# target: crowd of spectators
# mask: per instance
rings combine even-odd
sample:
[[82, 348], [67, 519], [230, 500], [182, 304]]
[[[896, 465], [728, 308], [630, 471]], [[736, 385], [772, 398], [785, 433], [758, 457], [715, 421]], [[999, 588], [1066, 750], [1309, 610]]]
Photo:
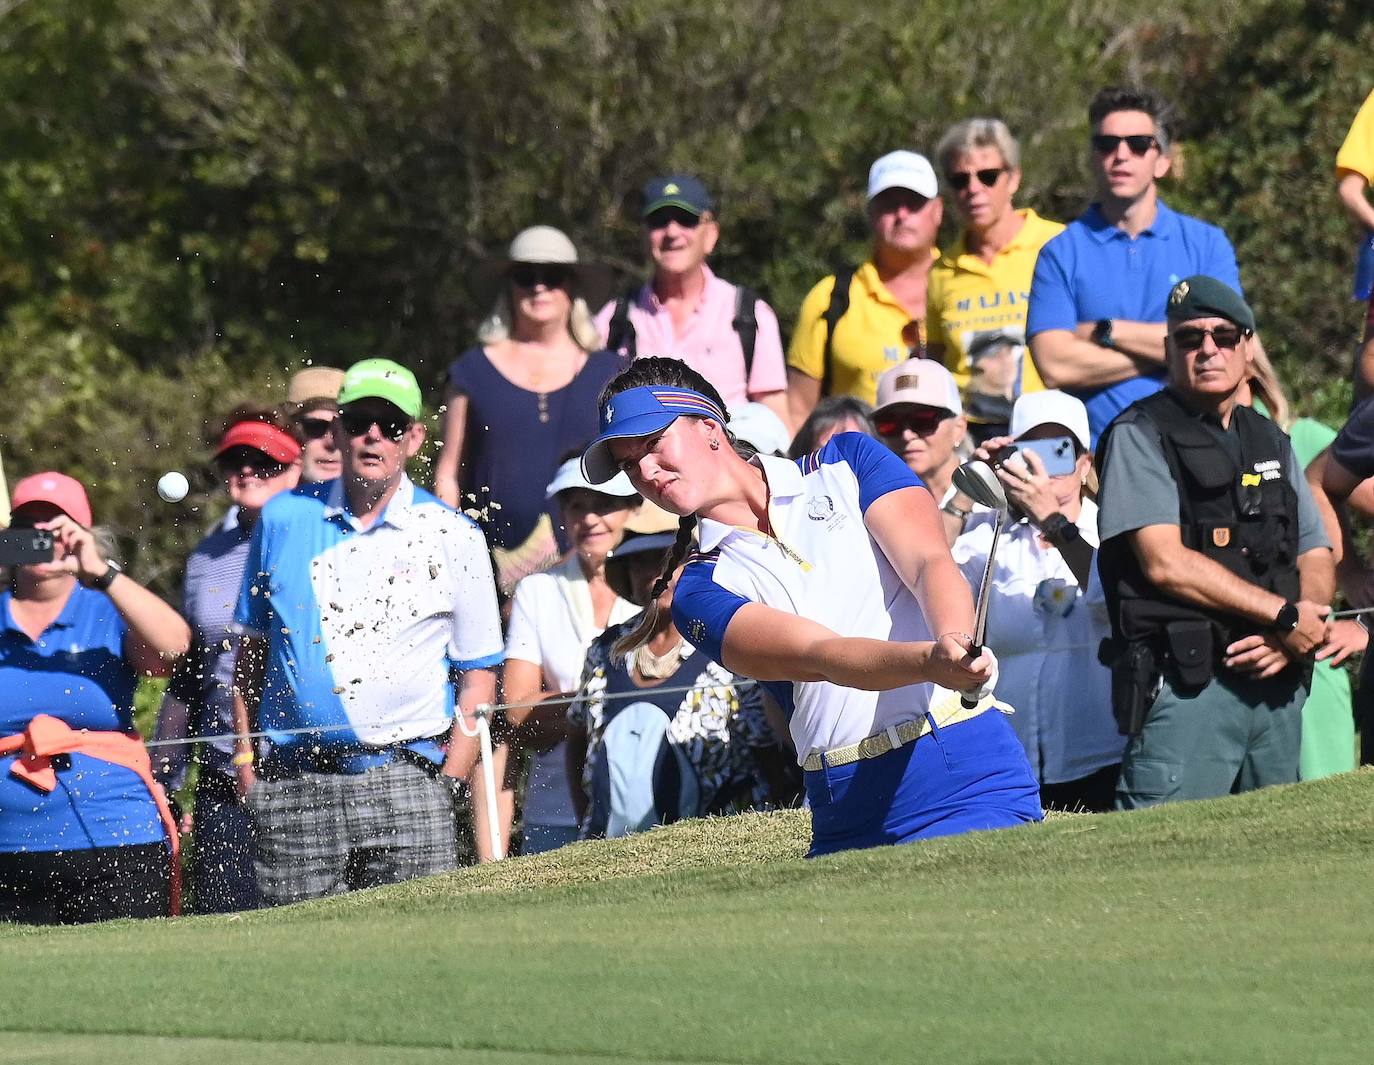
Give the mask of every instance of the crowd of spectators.
[[[431, 398], [404, 366], [379, 358], [299, 371], [284, 395], [228, 411], [209, 446], [227, 510], [187, 558], [180, 613], [122, 571], [78, 481], [53, 470], [14, 485], [7, 587], [0, 597], [0, 919], [65, 922], [178, 912], [182, 834], [193, 833], [189, 896], [200, 913], [238, 910], [328, 895], [697, 816], [801, 802], [799, 767], [820, 751], [795, 749], [784, 711], [763, 686], [712, 661], [675, 625], [669, 608], [692, 526], [644, 501], [624, 475], [593, 485], [580, 462], [608, 382], [639, 357], [679, 358], [715, 388], [743, 454], [805, 460], [844, 432], [876, 438], [931, 491], [952, 556], [975, 592], [990, 581], [987, 641], [1001, 660], [996, 686], [1048, 808], [1094, 812], [1217, 795], [1348, 770], [1356, 764], [1351, 688], [1342, 664], [1368, 644], [1362, 621], [1330, 617], [1335, 596], [1364, 608], [1374, 583], [1351, 547], [1350, 517], [1374, 517], [1374, 408], [1362, 404], [1341, 433], [1289, 413], [1224, 232], [1167, 207], [1158, 190], [1174, 163], [1175, 121], [1165, 100], [1140, 88], [1106, 88], [1088, 106], [1093, 203], [1065, 225], [1015, 205], [1024, 162], [1014, 133], [996, 117], [956, 123], [927, 156], [897, 149], [872, 162], [866, 189], [872, 254], [819, 280], [803, 299], [786, 349], [775, 311], [750, 287], [725, 281], [708, 266], [723, 220], [702, 178], [679, 172], [646, 183], [639, 208], [648, 279], [615, 294], [609, 273], [548, 224], [522, 230], [489, 268], [491, 310]], [[1374, 233], [1374, 93], [1337, 159], [1339, 195], [1354, 219]], [[1009, 524], [994, 554], [996, 516], [955, 484], [958, 465], [986, 462], [1009, 500]], [[138, 678], [167, 676], [151, 759], [130, 717]], [[476, 718], [493, 703], [495, 808], [480, 783]], [[442, 418], [431, 493], [409, 475], [426, 441], [426, 399]], [[1367, 758], [1374, 761], [1374, 679], [1356, 694]], [[1356, 364], [1358, 397], [1374, 382], [1374, 324]], [[960, 222], [952, 244], [937, 247], [945, 198]]]

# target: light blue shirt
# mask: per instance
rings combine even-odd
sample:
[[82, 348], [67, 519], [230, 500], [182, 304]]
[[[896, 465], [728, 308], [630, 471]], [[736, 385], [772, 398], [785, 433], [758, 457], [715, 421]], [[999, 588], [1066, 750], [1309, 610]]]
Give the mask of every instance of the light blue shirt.
[[[1221, 228], [1173, 211], [1160, 199], [1153, 223], [1135, 238], [1108, 222], [1095, 204], [1042, 247], [1033, 276], [1026, 329], [1028, 339], [1048, 330], [1073, 330], [1081, 323], [1112, 319], [1164, 323], [1168, 293], [1179, 280], [1197, 274], [1211, 276], [1242, 292], [1234, 250]], [[1161, 369], [1156, 373], [1133, 378], [1099, 389], [1071, 390], [1087, 407], [1093, 447], [1108, 424], [1128, 405], [1161, 389], [1165, 372]]]

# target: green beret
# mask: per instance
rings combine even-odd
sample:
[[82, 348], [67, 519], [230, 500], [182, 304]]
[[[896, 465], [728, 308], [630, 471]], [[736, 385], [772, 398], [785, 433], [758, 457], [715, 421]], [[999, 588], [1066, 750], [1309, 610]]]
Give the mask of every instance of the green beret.
[[1224, 318], [1245, 329], [1253, 331], [1256, 327], [1253, 311], [1240, 295], [1226, 283], [1205, 275], [1194, 275], [1179, 281], [1172, 289], [1167, 300], [1167, 316], [1170, 322], [1175, 322], [1214, 317]]

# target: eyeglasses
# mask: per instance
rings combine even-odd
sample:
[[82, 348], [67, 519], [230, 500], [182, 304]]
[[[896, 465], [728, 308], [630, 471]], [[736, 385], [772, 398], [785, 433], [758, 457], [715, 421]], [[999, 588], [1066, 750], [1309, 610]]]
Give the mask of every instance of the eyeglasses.
[[1197, 327], [1182, 327], [1173, 331], [1172, 338], [1175, 344], [1181, 351], [1190, 352], [1201, 348], [1205, 338], [1210, 336], [1218, 349], [1234, 349], [1240, 340], [1251, 335], [1251, 330], [1233, 326], [1219, 326], [1208, 329]]
[[564, 266], [552, 264], [517, 263], [512, 265], [510, 272], [511, 279], [516, 286], [531, 291], [540, 284], [549, 289], [563, 289], [567, 287], [571, 272]]
[[297, 418], [297, 423], [302, 433], [307, 439], [316, 440], [323, 438], [331, 432], [336, 419], [315, 417]]
[[665, 228], [672, 222], [676, 222], [683, 229], [696, 229], [702, 221], [702, 217], [682, 208], [670, 206], [658, 209], [644, 218], [644, 225], [650, 230], [657, 230]]
[[947, 180], [950, 186], [957, 191], [965, 191], [969, 186], [975, 176], [979, 184], [986, 189], [994, 187], [1006, 171], [1006, 167], [980, 169], [973, 171], [958, 171], [947, 174]]
[[893, 437], [900, 435], [905, 429], [909, 429], [918, 436], [925, 437], [934, 433], [945, 420], [954, 416], [953, 412], [937, 408], [922, 408], [918, 407], [904, 412], [889, 414], [879, 414], [874, 416], [874, 424], [879, 435]]
[[1124, 141], [1132, 154], [1138, 157], [1144, 156], [1150, 149], [1160, 149], [1160, 143], [1154, 135], [1140, 134], [1122, 136], [1105, 134], [1096, 134], [1091, 137], [1092, 148], [1099, 154], [1104, 155], [1114, 154], [1120, 144]]
[[403, 415], [381, 415], [362, 411], [346, 410], [340, 412], [340, 421], [346, 433], [353, 437], [364, 436], [375, 424], [383, 437], [393, 441], [399, 441], [414, 422]]
[[245, 447], [232, 449], [216, 457], [215, 464], [222, 476], [230, 476], [248, 471], [249, 476], [259, 479], [270, 479], [281, 475], [287, 469], [287, 465], [255, 449]]

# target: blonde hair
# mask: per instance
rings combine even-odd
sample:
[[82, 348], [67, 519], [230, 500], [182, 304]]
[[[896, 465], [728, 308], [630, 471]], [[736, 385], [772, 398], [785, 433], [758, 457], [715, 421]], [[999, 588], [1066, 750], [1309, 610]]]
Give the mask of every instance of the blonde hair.
[[941, 138], [936, 149], [936, 160], [943, 174], [948, 176], [957, 157], [975, 148], [993, 147], [998, 150], [1006, 167], [1012, 171], [1020, 168], [1020, 148], [1016, 139], [1002, 120], [988, 117], [975, 117], [956, 123]]
[[1291, 425], [1292, 415], [1290, 406], [1276, 372], [1268, 356], [1252, 337], [1253, 353], [1251, 372], [1248, 381], [1252, 395], [1252, 403], [1256, 397], [1263, 402], [1273, 422], [1286, 432]]
[[[508, 289], [498, 295], [492, 309], [477, 330], [478, 341], [485, 346], [511, 339], [514, 314]], [[602, 347], [589, 307], [582, 296], [573, 296], [567, 331], [578, 346], [589, 353]]]

